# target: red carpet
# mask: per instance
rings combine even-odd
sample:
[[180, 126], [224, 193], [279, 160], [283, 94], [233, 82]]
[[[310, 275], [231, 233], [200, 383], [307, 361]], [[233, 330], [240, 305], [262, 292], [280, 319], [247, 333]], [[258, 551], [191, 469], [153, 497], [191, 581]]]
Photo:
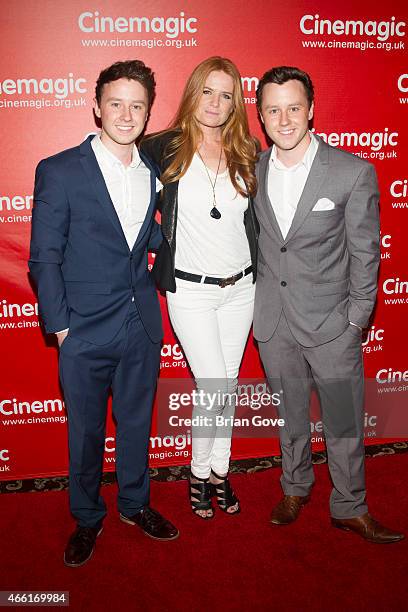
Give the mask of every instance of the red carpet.
[[[152, 483], [152, 505], [163, 512], [178, 525], [182, 533], [177, 541], [160, 543], [147, 538], [135, 527], [128, 526], [119, 521], [115, 507], [116, 486], [103, 487], [103, 491], [109, 510], [104, 531], [98, 541], [94, 556], [86, 566], [76, 569], [63, 567], [62, 555], [66, 540], [74, 525], [68, 514], [66, 492], [7, 494], [0, 496], [1, 542], [0, 590], [69, 590], [72, 610], [101, 611], [119, 609], [156, 611], [213, 610], [227, 611], [283, 609], [301, 611], [360, 610], [394, 610], [407, 607], [408, 540], [392, 545], [377, 545], [364, 542], [356, 535], [331, 528], [328, 517], [329, 478], [326, 465], [316, 466], [316, 482], [311, 503], [304, 509], [297, 523], [287, 527], [273, 527], [267, 523], [270, 510], [280, 497], [279, 470], [274, 469], [250, 475], [237, 475], [231, 480], [241, 499], [243, 510], [239, 516], [229, 517], [218, 511], [213, 521], [203, 521], [193, 516], [187, 506], [186, 482]], [[367, 459], [368, 499], [372, 514], [390, 527], [407, 531], [407, 478], [408, 454]]]

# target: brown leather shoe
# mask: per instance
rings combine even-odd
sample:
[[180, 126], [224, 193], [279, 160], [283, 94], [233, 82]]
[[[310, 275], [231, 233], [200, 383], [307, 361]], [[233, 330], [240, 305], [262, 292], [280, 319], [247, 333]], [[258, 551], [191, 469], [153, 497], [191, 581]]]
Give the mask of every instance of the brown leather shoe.
[[127, 517], [120, 513], [120, 519], [124, 522], [131, 525], [138, 525], [146, 535], [154, 539], [161, 540], [171, 540], [176, 539], [179, 535], [179, 531], [171, 522], [166, 519], [158, 512], [147, 505], [143, 510], [130, 517]]
[[363, 515], [358, 517], [347, 519], [331, 519], [332, 525], [340, 529], [352, 531], [368, 541], [381, 544], [398, 542], [404, 538], [404, 534], [393, 531], [385, 527], [375, 520], [368, 512]]
[[84, 565], [91, 557], [94, 551], [96, 538], [101, 534], [102, 528], [81, 527], [79, 525], [70, 537], [64, 553], [64, 562], [67, 567], [78, 567]]
[[310, 495], [304, 496], [297, 496], [285, 495], [273, 510], [271, 515], [270, 522], [279, 525], [287, 525], [293, 522], [297, 519], [301, 509], [310, 499]]

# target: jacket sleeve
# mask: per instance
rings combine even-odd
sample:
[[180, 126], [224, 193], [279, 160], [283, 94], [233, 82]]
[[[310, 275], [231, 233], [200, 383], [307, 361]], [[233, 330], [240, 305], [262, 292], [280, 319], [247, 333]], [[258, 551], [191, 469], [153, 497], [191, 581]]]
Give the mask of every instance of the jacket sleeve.
[[38, 166], [36, 171], [32, 220], [29, 267], [31, 275], [37, 285], [40, 314], [47, 333], [52, 333], [69, 327], [69, 310], [66, 299], [65, 286], [61, 268], [68, 236], [70, 220], [69, 204], [63, 184], [50, 168], [47, 160], [43, 160]]
[[346, 206], [345, 215], [347, 247], [350, 258], [350, 291], [348, 313], [348, 320], [362, 327], [367, 325], [376, 300], [378, 267], [380, 259], [380, 238], [379, 209], [378, 205], [379, 199], [378, 183], [374, 167], [370, 164], [364, 167], [356, 181]]

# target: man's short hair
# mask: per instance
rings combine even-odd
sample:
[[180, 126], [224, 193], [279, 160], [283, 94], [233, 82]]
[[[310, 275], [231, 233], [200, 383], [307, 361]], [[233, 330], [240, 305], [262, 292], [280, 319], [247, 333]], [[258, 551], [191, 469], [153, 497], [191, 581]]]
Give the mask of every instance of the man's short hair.
[[266, 72], [262, 77], [259, 82], [256, 93], [258, 109], [261, 109], [263, 90], [266, 84], [271, 83], [281, 85], [290, 80], [298, 80], [303, 84], [310, 108], [314, 99], [314, 89], [312, 81], [309, 75], [296, 67], [286, 66], [278, 66], [280, 67], [275, 67]]
[[143, 61], [137, 60], [130, 60], [126, 61], [119, 61], [101, 71], [96, 83], [95, 94], [96, 100], [99, 106], [101, 100], [102, 92], [104, 85], [122, 78], [139, 82], [146, 90], [148, 97], [148, 102], [149, 110], [153, 102], [155, 94], [155, 83], [154, 74], [150, 68], [145, 65]]

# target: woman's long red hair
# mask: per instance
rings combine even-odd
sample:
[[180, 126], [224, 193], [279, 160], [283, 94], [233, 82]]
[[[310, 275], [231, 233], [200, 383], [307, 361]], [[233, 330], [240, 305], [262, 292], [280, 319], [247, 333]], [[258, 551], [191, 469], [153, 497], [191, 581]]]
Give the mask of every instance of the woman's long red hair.
[[[161, 179], [164, 184], [179, 180], [185, 173], [189, 167], [193, 157], [201, 142], [202, 136], [199, 124], [195, 118], [195, 113], [209, 74], [214, 71], [222, 71], [233, 78], [233, 109], [227, 121], [221, 128], [223, 147], [231, 180], [237, 192], [244, 196], [256, 194], [257, 184], [255, 174], [255, 165], [257, 152], [256, 141], [250, 136], [242, 88], [241, 78], [237, 68], [229, 59], [215, 56], [202, 61], [193, 71], [186, 84], [177, 113], [170, 127], [164, 132], [175, 131], [166, 149], [166, 157], [172, 158]], [[245, 184], [245, 188], [237, 179], [239, 175]]]

